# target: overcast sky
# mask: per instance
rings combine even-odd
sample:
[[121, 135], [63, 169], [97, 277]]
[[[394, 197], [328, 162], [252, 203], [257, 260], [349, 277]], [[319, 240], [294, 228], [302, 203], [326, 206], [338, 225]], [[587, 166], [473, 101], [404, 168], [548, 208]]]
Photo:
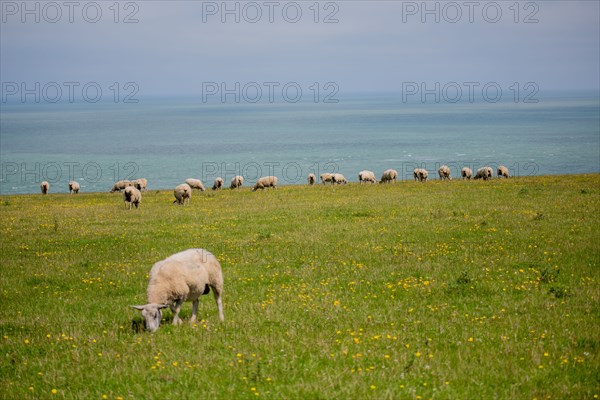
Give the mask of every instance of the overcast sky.
[[201, 95], [203, 82], [241, 82], [298, 82], [302, 84], [336, 82], [341, 93], [387, 91], [400, 92], [403, 82], [482, 82], [498, 82], [503, 84], [534, 82], [542, 89], [598, 89], [600, 84], [599, 1], [521, 1], [515, 8], [515, 1], [483, 2], [427, 2], [425, 11], [422, 2], [382, 1], [341, 1], [316, 3], [312, 1], [228, 2], [225, 10], [222, 2], [181, 1], [119, 2], [118, 13], [113, 1], [74, 2], [68, 7], [64, 2], [2, 1], [0, 72], [2, 82], [41, 82], [100, 82], [103, 86], [110, 82], [136, 82], [140, 95]]

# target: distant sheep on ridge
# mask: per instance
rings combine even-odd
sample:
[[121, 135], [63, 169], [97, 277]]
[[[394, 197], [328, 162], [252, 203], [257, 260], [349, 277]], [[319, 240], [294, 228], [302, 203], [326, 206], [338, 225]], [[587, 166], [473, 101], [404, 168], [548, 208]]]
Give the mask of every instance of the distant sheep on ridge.
[[219, 190], [223, 187], [224, 181], [221, 177], [219, 177], [214, 180], [214, 183], [212, 187], [212, 190]]
[[438, 173], [441, 180], [451, 180], [451, 172], [450, 168], [446, 165], [442, 165], [438, 170]]
[[244, 178], [243, 177], [238, 175], [232, 178], [230, 186], [231, 189], [237, 189], [241, 188], [244, 182]]
[[396, 170], [392, 169], [388, 169], [383, 172], [380, 182], [381, 183], [397, 182], [396, 181], [398, 176], [398, 172]]
[[205, 191], [205, 188], [203, 184], [199, 179], [189, 178], [185, 180], [185, 183], [189, 185], [192, 189], [197, 189], [202, 192]]
[[261, 177], [256, 183], [253, 188], [252, 191], [257, 191], [255, 190], [259, 189], [263, 190], [268, 187], [272, 187], [277, 190], [278, 178], [274, 176], [264, 176], [266, 177]]
[[333, 184], [346, 184], [348, 183], [346, 179], [343, 174], [338, 173], [334, 173], [336, 174], [333, 174], [332, 179]]
[[377, 183], [377, 180], [374, 173], [372, 171], [364, 170], [360, 172], [359, 171], [358, 178], [360, 183]]
[[476, 180], [481, 179], [485, 180], [492, 179], [493, 175], [493, 171], [491, 167], [482, 167], [478, 169], [474, 178]]
[[426, 182], [428, 177], [428, 172], [426, 169], [420, 168], [415, 168], [413, 172], [413, 174], [415, 181], [424, 182]]
[[128, 186], [130, 187], [126, 187], [123, 193], [123, 197], [125, 205], [128, 209], [132, 209], [132, 206], [138, 209], [141, 202], [141, 192], [136, 188], [132, 186]]
[[78, 193], [80, 189], [80, 185], [78, 182], [74, 181], [70, 181], [68, 185], [70, 194], [78, 194]]
[[187, 184], [185, 183], [177, 186], [174, 190], [175, 201], [172, 203], [176, 203], [179, 205], [185, 205], [186, 201], [189, 206], [190, 202], [192, 191], [191, 187]]
[[509, 171], [507, 167], [500, 165], [497, 170], [497, 175], [500, 179], [502, 177], [505, 178], [509, 178], [510, 176]]
[[334, 183], [333, 180], [333, 174], [331, 173], [322, 173], [320, 176], [321, 181], [324, 186], [327, 183]]
[[461, 175], [463, 179], [468, 179], [469, 181], [472, 177], [473, 173], [470, 167], [463, 167], [461, 170]]

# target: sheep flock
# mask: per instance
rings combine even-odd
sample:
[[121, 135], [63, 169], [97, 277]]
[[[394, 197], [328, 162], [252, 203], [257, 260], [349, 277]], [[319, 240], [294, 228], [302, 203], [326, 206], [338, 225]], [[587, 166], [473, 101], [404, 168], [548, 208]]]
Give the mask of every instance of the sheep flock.
[[[114, 183], [109, 193], [123, 192], [127, 208], [138, 208], [141, 202], [141, 193], [147, 191], [148, 181], [145, 177], [132, 180], [120, 180]], [[195, 189], [201, 192], [206, 191], [206, 187], [200, 179], [188, 178], [174, 188], [174, 204], [185, 205], [190, 203], [192, 192]], [[398, 179], [398, 171], [391, 169], [386, 169], [378, 180], [374, 172], [369, 170], [363, 170], [358, 173], [358, 183], [363, 184], [374, 184], [395, 183]], [[312, 186], [320, 181], [324, 185], [335, 185], [346, 184], [349, 182], [342, 173], [321, 173], [318, 178], [313, 172], [307, 176], [307, 185]], [[493, 178], [494, 169], [489, 166], [481, 167], [474, 172], [470, 167], [465, 166], [460, 171], [460, 177], [464, 180], [489, 180]], [[252, 191], [269, 188], [277, 189], [278, 181], [277, 176], [263, 176], [251, 187]], [[429, 177], [429, 171], [424, 168], [415, 168], [412, 175], [415, 181], [425, 183]], [[452, 180], [451, 168], [446, 165], [441, 165], [437, 171], [440, 180]], [[237, 175], [231, 179], [229, 188], [238, 190], [242, 188], [245, 181], [243, 176]], [[501, 164], [496, 170], [496, 177], [501, 178], [510, 178], [509, 168]], [[68, 186], [69, 194], [79, 194], [82, 185], [75, 181], [69, 181]], [[217, 176], [214, 180], [211, 190], [216, 191], [225, 188], [225, 182], [223, 178]], [[48, 194], [51, 186], [46, 180], [40, 183], [41, 194]]]

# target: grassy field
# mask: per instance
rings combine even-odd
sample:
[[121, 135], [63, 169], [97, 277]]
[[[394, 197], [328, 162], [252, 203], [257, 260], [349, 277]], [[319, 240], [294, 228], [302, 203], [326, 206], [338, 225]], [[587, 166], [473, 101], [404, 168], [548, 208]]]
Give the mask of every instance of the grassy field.
[[[393, 185], [293, 186], [253, 193], [249, 190], [194, 193], [190, 207], [175, 207], [171, 190], [144, 192], [140, 210], [125, 211], [120, 194], [0, 196], [1, 295], [0, 397], [10, 399], [137, 399], [212, 398], [231, 399], [277, 398], [304, 399], [591, 399], [600, 397], [600, 174], [576, 176], [550, 176], [488, 181], [400, 182]], [[201, 298], [198, 324], [170, 325], [171, 312], [166, 310], [161, 328], [154, 335], [144, 332], [140, 314], [128, 305], [144, 303], [148, 271], [154, 262], [191, 246], [209, 249], [221, 261], [225, 278], [224, 306], [225, 322], [220, 324], [212, 295]], [[181, 317], [190, 317], [191, 305], [186, 302]]]

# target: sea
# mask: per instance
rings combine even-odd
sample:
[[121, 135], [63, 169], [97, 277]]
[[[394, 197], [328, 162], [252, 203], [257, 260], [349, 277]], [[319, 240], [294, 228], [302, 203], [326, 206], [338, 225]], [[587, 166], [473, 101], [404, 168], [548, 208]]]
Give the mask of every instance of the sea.
[[137, 99], [135, 103], [104, 101], [93, 103], [81, 101], [67, 102], [3, 101], [0, 105], [0, 195], [39, 193], [40, 181], [50, 181], [50, 193], [67, 193], [69, 180], [79, 181], [82, 192], [108, 192], [115, 180], [147, 178], [149, 190], [171, 189], [188, 178], [199, 178], [209, 187], [217, 176], [228, 182], [234, 175], [243, 175], [248, 186], [265, 174], [278, 176], [280, 185], [305, 184], [308, 173], [339, 172], [355, 183], [359, 170], [372, 170], [378, 177], [388, 168], [397, 169], [400, 180], [411, 180], [413, 168], [419, 167], [430, 170], [430, 178], [437, 179], [437, 169], [444, 164], [449, 166], [454, 177], [460, 176], [460, 168], [505, 165], [513, 176], [600, 173], [600, 97], [598, 91], [559, 91], [539, 93], [533, 103], [509, 98], [494, 102], [482, 98], [448, 102], [437, 98], [407, 99], [395, 93], [370, 93], [341, 95], [333, 101], [234, 101], [239, 99], [207, 102], [198, 97], [150, 97]]

